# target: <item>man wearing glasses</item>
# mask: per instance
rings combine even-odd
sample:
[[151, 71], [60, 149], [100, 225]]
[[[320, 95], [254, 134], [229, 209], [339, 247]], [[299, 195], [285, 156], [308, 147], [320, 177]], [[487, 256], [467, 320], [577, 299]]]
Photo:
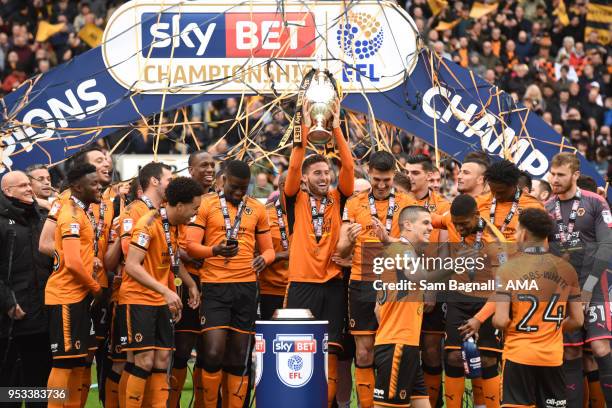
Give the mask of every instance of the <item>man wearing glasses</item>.
[[51, 176], [46, 166], [41, 164], [37, 164], [28, 167], [25, 171], [31, 183], [31, 187], [35, 198], [38, 204], [41, 208], [45, 216], [51, 208], [50, 196], [52, 197], [54, 190], [51, 184]]

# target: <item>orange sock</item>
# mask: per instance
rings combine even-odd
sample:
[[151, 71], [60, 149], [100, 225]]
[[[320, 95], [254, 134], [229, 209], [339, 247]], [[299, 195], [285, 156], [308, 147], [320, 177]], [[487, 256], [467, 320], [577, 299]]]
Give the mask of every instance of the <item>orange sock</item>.
[[358, 398], [361, 408], [371, 408], [374, 406], [373, 395], [373, 391], [375, 380], [374, 374], [374, 370], [372, 366], [366, 367], [359, 367], [355, 366], [355, 380]]
[[105, 395], [104, 408], [119, 408], [119, 402], [118, 389], [119, 385], [120, 375], [114, 371], [111, 370], [106, 379], [105, 386]]
[[204, 385], [202, 394], [203, 396], [203, 405], [193, 405], [208, 408], [217, 408], [218, 399], [219, 393], [219, 388], [221, 384], [223, 376], [223, 372], [220, 370], [214, 373], [209, 373], [203, 369], [198, 369], [201, 373], [201, 380]]
[[83, 384], [82, 378], [85, 367], [81, 366], [80, 367], [76, 367], [71, 370], [70, 378], [68, 384], [68, 399], [64, 403], [65, 408], [81, 408], [82, 382]]
[[474, 407], [475, 408], [485, 407], [485, 400], [484, 395], [483, 382], [482, 378], [476, 378], [471, 380], [472, 384], [472, 391], [473, 395]]
[[221, 391], [222, 397], [222, 408], [229, 408], [229, 394], [228, 373], [224, 371], [222, 371], [222, 393]]
[[170, 390], [168, 400], [168, 404], [169, 408], [177, 408], [180, 398], [181, 393], [184, 385], [187, 371], [186, 367], [182, 368], [173, 368], [170, 381]]
[[125, 407], [128, 408], [139, 408], [143, 406], [145, 391], [147, 380], [150, 375], [149, 372], [137, 366], [132, 366], [127, 381]]
[[167, 373], [165, 369], [153, 369], [150, 378], [150, 391], [152, 398], [151, 404], [149, 406], [152, 408], [166, 408], [169, 395], [169, 388], [167, 380]]
[[143, 394], [142, 407], [149, 408], [150, 408], [153, 403], [153, 395], [151, 391], [151, 376], [149, 376], [146, 381], [145, 386], [144, 392]]
[[424, 380], [430, 403], [432, 407], [436, 406], [439, 397], [441, 386], [442, 368], [441, 366], [435, 367], [431, 367], [423, 365], [424, 376]]
[[249, 383], [248, 376], [236, 376], [228, 373], [227, 376], [228, 392], [229, 396], [228, 400], [229, 404], [229, 408], [242, 408], [245, 400]]
[[121, 374], [118, 389], [118, 396], [119, 408], [125, 408], [126, 400], [126, 395], [127, 381], [129, 376], [129, 372], [134, 365], [132, 362], [126, 362], [124, 369]]
[[482, 379], [484, 397], [484, 401], [487, 408], [498, 408], [500, 405], [500, 376], [498, 375], [492, 378]]
[[[68, 389], [69, 381], [71, 375], [72, 369], [66, 368], [61, 368], [53, 367], [50, 373], [48, 380], [47, 387], [50, 389]], [[48, 405], [49, 408], [61, 408], [65, 405], [63, 400], [49, 400]]]
[[[598, 371], [595, 371], [587, 373], [588, 387], [584, 387], [586, 395], [586, 390], [588, 390], [589, 399], [591, 408], [605, 408], [606, 405], [605, 398], [602, 391], [599, 379]], [[588, 401], [587, 404], [588, 407]]]
[[449, 374], [458, 375], [463, 373], [463, 368], [448, 366], [446, 369], [446, 373], [444, 383], [444, 393], [446, 408], [462, 408], [462, 399], [465, 388], [465, 378], [461, 376], [450, 377]]
[[331, 352], [328, 356], [328, 408], [332, 406], [334, 399], [335, 401], [337, 382], [337, 365], [338, 359], [336, 354], [331, 354]]
[[192, 377], [193, 388], [194, 398], [194, 407], [202, 407], [205, 401], [204, 397], [203, 374], [204, 370], [196, 365], [193, 370]]

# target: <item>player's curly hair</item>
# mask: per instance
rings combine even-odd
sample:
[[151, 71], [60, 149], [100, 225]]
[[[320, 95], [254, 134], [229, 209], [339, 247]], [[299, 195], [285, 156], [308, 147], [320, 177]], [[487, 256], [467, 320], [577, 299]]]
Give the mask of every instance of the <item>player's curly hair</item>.
[[553, 222], [549, 214], [544, 210], [536, 208], [526, 208], [521, 213], [519, 217], [519, 224], [526, 229], [535, 237], [539, 239], [543, 239], [549, 236], [549, 235], [553, 229]]
[[521, 172], [515, 164], [508, 160], [504, 159], [499, 161], [495, 162], [489, 166], [485, 173], [485, 178], [487, 182], [491, 181], [496, 183], [500, 183], [509, 186], [516, 186], [521, 175]]
[[179, 203], [187, 204], [192, 202], [195, 197], [200, 196], [204, 193], [202, 186], [197, 182], [191, 178], [185, 177], [179, 177], [170, 181], [170, 182], [166, 190], [166, 199], [171, 206], [175, 206]]
[[460, 217], [472, 215], [477, 212], [477, 202], [473, 197], [468, 194], [459, 194], [452, 202], [450, 208], [450, 212], [452, 216]]

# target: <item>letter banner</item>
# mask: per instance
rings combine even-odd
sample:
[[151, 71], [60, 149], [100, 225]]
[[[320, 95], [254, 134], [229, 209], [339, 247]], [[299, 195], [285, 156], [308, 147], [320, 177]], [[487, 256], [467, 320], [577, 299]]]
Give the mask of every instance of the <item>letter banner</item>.
[[[229, 0], [215, 2], [170, 0], [157, 4], [144, 0], [134, 0], [119, 7], [108, 21], [100, 46], [82, 54], [42, 75], [32, 78], [1, 100], [2, 116], [0, 127], [0, 174], [8, 170], [22, 169], [34, 163], [57, 164], [97, 139], [152, 115], [205, 101], [258, 94], [284, 98], [295, 98], [304, 75], [314, 67], [328, 70], [333, 76], [343, 97], [343, 108], [371, 115], [409, 132], [459, 160], [469, 151], [480, 150], [512, 160], [537, 179], [547, 174], [550, 159], [557, 151], [576, 151], [537, 116], [519, 104], [515, 104], [507, 94], [452, 62], [438, 57], [425, 48], [411, 17], [394, 2], [363, 0], [347, 3], [340, 1], [315, 2], [254, 0], [239, 3]], [[581, 156], [583, 172], [594, 177], [599, 185], [604, 185], [601, 175]]]

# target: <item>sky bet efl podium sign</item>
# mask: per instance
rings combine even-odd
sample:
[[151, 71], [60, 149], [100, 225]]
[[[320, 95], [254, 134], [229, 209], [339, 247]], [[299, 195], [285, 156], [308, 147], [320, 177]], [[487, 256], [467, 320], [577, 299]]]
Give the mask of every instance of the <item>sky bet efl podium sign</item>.
[[[301, 83], [303, 75], [319, 62], [333, 74], [344, 95], [342, 107], [368, 114], [406, 130], [459, 160], [469, 151], [483, 150], [492, 155], [511, 159], [537, 179], [546, 174], [551, 156], [563, 150], [572, 150], [553, 129], [497, 88], [448, 60], [441, 60], [418, 46], [418, 35], [411, 17], [393, 2], [379, 1], [272, 2], [260, 1], [137, 1], [123, 4], [108, 21], [101, 46], [85, 53], [39, 77], [34, 78], [3, 99], [0, 132], [1, 173], [9, 169], [22, 169], [33, 163], [57, 163], [75, 153], [84, 145], [115, 130], [117, 126], [133, 123], [152, 114], [204, 101], [253, 94], [293, 96]], [[592, 176], [603, 186], [602, 177], [580, 155], [583, 172]]]

